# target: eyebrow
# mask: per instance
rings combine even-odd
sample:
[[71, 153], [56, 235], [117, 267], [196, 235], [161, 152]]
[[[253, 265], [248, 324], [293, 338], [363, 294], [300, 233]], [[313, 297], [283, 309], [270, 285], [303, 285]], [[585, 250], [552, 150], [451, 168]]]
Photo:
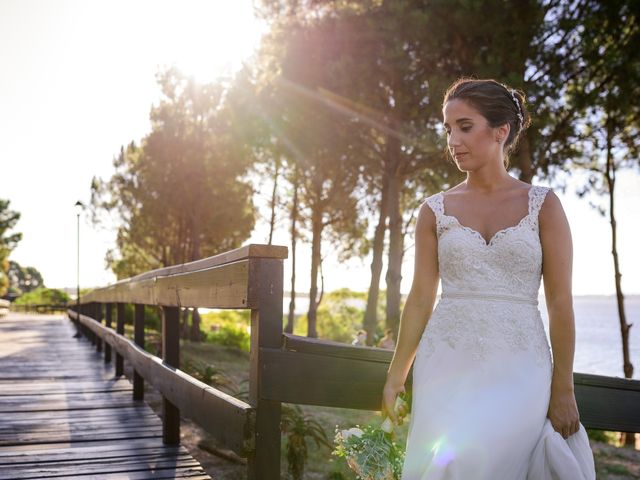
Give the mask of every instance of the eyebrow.
[[[464, 118], [457, 119], [456, 122], [458, 124], [460, 124], [466, 121], [472, 121], [472, 119], [471, 118], [463, 117]], [[444, 123], [444, 126], [448, 126], [448, 123]]]

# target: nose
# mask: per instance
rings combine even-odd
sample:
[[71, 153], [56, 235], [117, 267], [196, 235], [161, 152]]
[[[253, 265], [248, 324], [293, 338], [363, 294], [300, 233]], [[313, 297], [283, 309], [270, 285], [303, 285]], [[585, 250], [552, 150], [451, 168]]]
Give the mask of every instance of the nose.
[[448, 136], [447, 142], [448, 146], [450, 149], [454, 149], [456, 147], [461, 145], [461, 144], [456, 133], [452, 130]]

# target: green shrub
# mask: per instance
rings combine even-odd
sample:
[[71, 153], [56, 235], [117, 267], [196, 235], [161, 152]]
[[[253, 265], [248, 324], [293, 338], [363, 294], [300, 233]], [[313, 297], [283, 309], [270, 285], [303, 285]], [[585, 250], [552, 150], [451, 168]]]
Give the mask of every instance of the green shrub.
[[[325, 339], [347, 343], [350, 343], [355, 332], [363, 327], [364, 313], [364, 308], [357, 306], [366, 303], [366, 294], [361, 292], [356, 292], [346, 289], [340, 289], [325, 294], [322, 302], [318, 309], [317, 316], [317, 328], [319, 337]], [[306, 314], [301, 322], [306, 327]]]
[[249, 330], [250, 322], [250, 310], [215, 310], [201, 315], [201, 329], [204, 333], [206, 341], [240, 349], [246, 352], [250, 351], [250, 334]]
[[[144, 310], [144, 321], [145, 327], [160, 332], [162, 328], [162, 316], [161, 307], [145, 305]], [[125, 325], [133, 325], [135, 314], [135, 304], [127, 303], [124, 308], [125, 318]], [[116, 320], [116, 315], [115, 308], [112, 314], [114, 325]], [[106, 312], [102, 315], [106, 315]]]
[[250, 349], [250, 334], [248, 331], [246, 326], [241, 324], [225, 324], [213, 331], [206, 332], [206, 341], [240, 349], [248, 353]]
[[[346, 343], [350, 343], [358, 330], [363, 328], [367, 296], [367, 292], [358, 292], [344, 288], [325, 293], [317, 313], [317, 329], [319, 338]], [[379, 321], [385, 317], [385, 302], [386, 298], [384, 290], [379, 292], [377, 311], [378, 324], [374, 333], [374, 342], [378, 341], [384, 334], [385, 325]], [[308, 322], [306, 313], [296, 318], [293, 333], [297, 335], [306, 336]]]
[[286, 435], [286, 453], [288, 465], [288, 474], [292, 480], [302, 480], [308, 456], [308, 451], [307, 438], [314, 441], [317, 449], [324, 446], [330, 449], [333, 447], [327, 436], [321, 423], [311, 415], [305, 413], [299, 405], [291, 404], [282, 404], [282, 412], [280, 425], [282, 433]]
[[15, 305], [49, 305], [66, 304], [70, 302], [71, 300], [68, 294], [61, 290], [43, 287], [41, 287], [22, 295], [15, 300]]
[[221, 387], [225, 387], [230, 390], [237, 391], [239, 387], [222, 369], [212, 364], [198, 360], [186, 359], [181, 367], [181, 369], [190, 375], [206, 384], [217, 388]]

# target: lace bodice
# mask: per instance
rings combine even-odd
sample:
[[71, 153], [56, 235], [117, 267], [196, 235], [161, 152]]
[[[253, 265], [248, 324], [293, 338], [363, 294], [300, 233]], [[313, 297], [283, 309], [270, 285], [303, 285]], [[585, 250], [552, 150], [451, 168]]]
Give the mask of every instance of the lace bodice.
[[496, 232], [487, 244], [480, 233], [469, 227], [464, 226], [453, 216], [444, 214], [443, 192], [439, 192], [427, 198], [426, 203], [434, 211], [437, 226], [439, 271], [442, 283], [442, 296], [459, 292], [511, 296], [524, 297], [536, 302], [540, 286], [542, 262], [542, 250], [539, 237], [538, 214], [549, 188], [540, 186], [531, 186], [528, 191], [528, 214], [517, 224]]

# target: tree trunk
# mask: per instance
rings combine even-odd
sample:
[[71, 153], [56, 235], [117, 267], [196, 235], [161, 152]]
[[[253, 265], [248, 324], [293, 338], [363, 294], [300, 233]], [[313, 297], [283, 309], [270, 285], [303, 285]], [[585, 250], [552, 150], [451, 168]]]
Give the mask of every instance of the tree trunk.
[[401, 189], [401, 180], [398, 165], [400, 161], [400, 144], [397, 138], [390, 136], [388, 138], [387, 152], [388, 164], [391, 168], [389, 170], [388, 200], [389, 230], [390, 234], [389, 243], [388, 264], [386, 278], [387, 289], [386, 296], [387, 303], [386, 308], [386, 327], [398, 331], [400, 316], [400, 304], [401, 296], [400, 292], [401, 280], [401, 269], [404, 250], [403, 243], [403, 223], [400, 205]]
[[200, 329], [201, 319], [198, 308], [194, 308], [192, 314], [192, 318], [190, 334], [190, 340], [193, 342], [201, 342], [202, 338]]
[[271, 199], [271, 210], [270, 227], [268, 243], [269, 245], [273, 245], [272, 244], [273, 233], [275, 228], [276, 209], [277, 201], [277, 185], [279, 174], [280, 161], [278, 157], [275, 160], [275, 170], [273, 178], [273, 187]]
[[363, 326], [367, 334], [367, 345], [373, 345], [374, 341], [374, 334], [378, 322], [377, 315], [377, 308], [379, 293], [379, 286], [383, 265], [384, 241], [388, 211], [388, 177], [384, 175], [379, 210], [379, 220], [375, 230], [373, 244], [373, 256], [371, 266], [371, 279], [368, 293]]
[[519, 179], [530, 184], [532, 181], [534, 173], [532, 162], [531, 150], [528, 135], [524, 131], [518, 146], [518, 158], [521, 171]]
[[312, 216], [312, 252], [311, 275], [311, 283], [309, 297], [308, 322], [308, 337], [317, 338], [317, 331], [316, 326], [318, 302], [317, 298], [318, 290], [318, 274], [321, 258], [321, 246], [322, 222], [322, 214], [319, 207], [315, 204]]
[[[615, 284], [618, 310], [622, 340], [623, 358], [623, 369], [625, 378], [633, 378], [633, 365], [630, 360], [629, 343], [629, 331], [632, 325], [627, 323], [624, 305], [624, 298], [621, 286], [621, 276], [617, 248], [617, 225], [615, 217], [614, 204], [614, 199], [616, 167], [613, 157], [612, 144], [614, 132], [613, 119], [607, 118], [607, 154], [605, 174], [605, 178], [608, 186], [609, 200], [609, 218], [611, 227], [612, 239], [612, 253], [614, 265]], [[632, 432], [625, 432], [625, 436], [624, 445], [635, 447], [635, 434]]]
[[[190, 335], [190, 340], [194, 342], [200, 342], [202, 338], [200, 328], [201, 318], [197, 308], [193, 308]], [[197, 260], [201, 258], [200, 251], [200, 231], [198, 219], [196, 218], [193, 223], [193, 245], [191, 261]]]
[[287, 324], [286, 323], [285, 332], [289, 333], [293, 333], [295, 317], [295, 304], [296, 292], [295, 288], [296, 272], [296, 251], [297, 233], [298, 203], [298, 182], [297, 169], [294, 173], [294, 182], [293, 201], [291, 213], [291, 242], [292, 264], [291, 283], [289, 309]]
[[185, 340], [189, 338], [189, 333], [190, 329], [189, 324], [189, 310], [188, 308], [184, 308], [181, 313], [183, 314], [181, 315], [182, 319], [181, 338]]

